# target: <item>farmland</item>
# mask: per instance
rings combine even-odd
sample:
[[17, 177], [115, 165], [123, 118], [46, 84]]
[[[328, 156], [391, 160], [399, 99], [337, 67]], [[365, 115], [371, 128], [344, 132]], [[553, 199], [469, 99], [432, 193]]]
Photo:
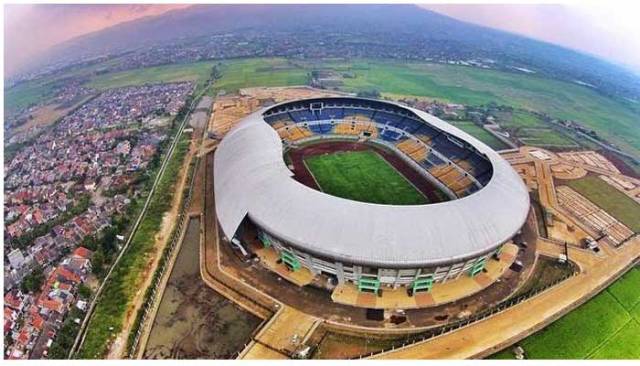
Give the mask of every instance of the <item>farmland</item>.
[[517, 136], [522, 141], [529, 145], [544, 147], [578, 147], [578, 145], [571, 139], [552, 129], [546, 129], [528, 128], [526, 129], [521, 129]]
[[145, 68], [105, 74], [99, 75], [93, 78], [86, 86], [97, 89], [106, 89], [134, 85], [138, 85], [150, 83], [190, 81], [196, 81], [201, 85], [209, 78], [214, 62], [200, 62], [188, 64], [177, 64]]
[[[528, 357], [534, 359], [567, 359], [638, 358], [638, 342], [637, 331], [640, 325], [640, 320], [637, 313], [640, 302], [640, 294], [637, 290], [640, 286], [640, 269], [633, 268], [607, 289], [586, 303], [540, 331], [520, 342]], [[513, 358], [512, 352], [508, 349], [493, 356], [493, 358]]]
[[214, 91], [236, 92], [240, 88], [259, 86], [263, 87], [280, 86], [303, 85], [307, 84], [307, 75], [309, 71], [285, 59], [277, 58], [269, 59], [244, 59], [224, 61], [221, 65], [222, 78], [215, 84]]
[[[342, 90], [350, 92], [375, 89], [383, 93], [420, 96], [471, 105], [478, 105], [494, 102], [522, 109], [546, 113], [556, 118], [576, 120], [597, 131], [600, 135], [633, 154], [640, 154], [640, 130], [636, 125], [640, 110], [639, 106], [605, 97], [586, 87], [529, 75], [451, 65], [412, 62], [359, 59], [348, 62], [336, 59], [307, 61], [276, 58], [226, 59], [219, 62], [222, 77], [212, 90], [213, 94], [220, 91], [233, 92], [243, 87], [258, 86], [281, 86], [306, 84], [311, 70], [331, 70], [337, 72], [347, 72], [352, 76], [343, 78]], [[196, 80], [201, 83], [208, 78], [211, 68], [217, 61], [198, 62], [198, 63], [169, 65], [96, 75], [89, 69], [77, 70], [71, 75], [82, 75], [89, 78], [87, 85], [100, 89], [121, 86], [164, 81]], [[7, 109], [24, 106], [50, 96], [54, 83], [51, 79], [44, 82], [30, 82], [7, 90]], [[517, 115], [512, 123], [525, 125], [530, 128], [541, 127], [537, 121], [533, 126], [530, 116]]]
[[[586, 87], [534, 76], [459, 66], [424, 63], [372, 60], [356, 60], [349, 62], [337, 60], [311, 61], [287, 61], [280, 59], [243, 59], [224, 61], [222, 69], [223, 76], [216, 88], [231, 91], [243, 87], [259, 85], [267, 86], [304, 84], [308, 73], [313, 70], [331, 70], [337, 72], [349, 72], [353, 77], [343, 78], [342, 90], [352, 92], [376, 89], [383, 93], [429, 97], [461, 104], [477, 105], [493, 102], [545, 113], [557, 118], [572, 119], [579, 121], [626, 150], [635, 153], [640, 152], [640, 129], [634, 128], [640, 112], [640, 107], [605, 97]], [[533, 120], [532, 115], [516, 114], [515, 123], [529, 127], [544, 127], [543, 122]]]

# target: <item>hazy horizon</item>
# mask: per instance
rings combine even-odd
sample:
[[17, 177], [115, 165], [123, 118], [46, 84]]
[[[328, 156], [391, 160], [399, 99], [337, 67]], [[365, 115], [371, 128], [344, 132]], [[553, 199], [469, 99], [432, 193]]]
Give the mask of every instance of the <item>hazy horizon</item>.
[[[640, 26], [634, 19], [634, 12], [622, 7], [605, 7], [591, 3], [587, 5], [538, 5], [520, 4], [516, 5], [482, 4], [461, 5], [437, 4], [420, 4], [421, 7], [464, 21], [514, 33], [590, 54], [640, 73]], [[168, 11], [193, 5], [189, 4], [129, 4], [61, 5], [38, 4], [34, 5], [5, 5], [5, 75], [11, 75], [21, 71], [20, 65], [56, 45], [74, 38], [128, 21], [150, 16], [157, 16]], [[617, 21], [615, 25], [610, 22], [613, 16]]]

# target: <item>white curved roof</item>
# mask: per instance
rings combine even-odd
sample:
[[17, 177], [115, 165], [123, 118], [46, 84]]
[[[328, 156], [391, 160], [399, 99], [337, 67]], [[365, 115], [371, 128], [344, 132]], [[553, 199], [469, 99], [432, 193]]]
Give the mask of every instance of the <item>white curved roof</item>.
[[269, 107], [247, 116], [227, 134], [215, 152], [214, 180], [217, 218], [225, 235], [231, 238], [247, 213], [251, 220], [270, 233], [303, 251], [327, 258], [344, 262], [383, 267], [421, 267], [456, 262], [484, 254], [512, 238], [524, 223], [529, 209], [529, 195], [521, 179], [508, 163], [488, 146], [466, 133], [439, 119], [422, 111], [392, 103], [411, 111], [427, 123], [470, 143], [487, 156], [493, 166], [493, 176], [484, 188], [465, 197], [447, 202], [409, 206], [384, 205], [354, 201], [326, 194], [308, 187], [294, 180], [284, 161], [281, 139], [273, 128], [265, 122], [262, 115]]

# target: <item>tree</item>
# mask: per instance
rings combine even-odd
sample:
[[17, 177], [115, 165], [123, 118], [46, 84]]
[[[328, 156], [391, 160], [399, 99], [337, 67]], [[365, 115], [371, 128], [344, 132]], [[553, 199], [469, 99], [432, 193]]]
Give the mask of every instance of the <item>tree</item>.
[[93, 256], [92, 261], [92, 272], [95, 274], [99, 277], [101, 277], [104, 269], [103, 269], [105, 261], [105, 257], [104, 254], [101, 250], [97, 250]]
[[78, 293], [79, 297], [83, 299], [89, 299], [92, 293], [91, 289], [87, 286], [81, 283], [78, 287]]
[[381, 94], [380, 93], [377, 89], [373, 89], [369, 90], [363, 90], [358, 92], [357, 95], [358, 97], [367, 98], [380, 98]]
[[34, 292], [39, 290], [44, 282], [45, 278], [44, 276], [43, 269], [38, 265], [31, 273], [25, 276], [21, 284], [21, 288], [22, 292]]

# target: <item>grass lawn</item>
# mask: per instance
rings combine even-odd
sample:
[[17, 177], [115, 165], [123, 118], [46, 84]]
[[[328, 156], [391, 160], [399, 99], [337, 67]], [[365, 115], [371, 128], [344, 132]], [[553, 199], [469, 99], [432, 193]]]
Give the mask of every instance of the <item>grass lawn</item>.
[[515, 129], [516, 128], [544, 128], [549, 126], [536, 115], [529, 112], [520, 110], [515, 111], [511, 112], [506, 111], [497, 113], [498, 123], [505, 128]]
[[567, 185], [581, 194], [627, 226], [635, 232], [640, 231], [640, 205], [626, 195], [597, 177], [593, 176], [588, 176], [583, 178], [569, 181]]
[[496, 150], [500, 150], [505, 149], [510, 147], [489, 132], [483, 128], [470, 121], [449, 121], [451, 124], [475, 137], [486, 144], [492, 148]]
[[[626, 273], [619, 282], [618, 281], [608, 288], [608, 290], [626, 310], [631, 311], [636, 305], [640, 304], [640, 269], [636, 268]], [[638, 334], [640, 338], [640, 333], [638, 333]]]
[[[631, 305], [634, 301], [638, 302], [638, 286], [640, 275], [640, 269], [633, 268], [608, 288], [586, 303], [540, 331], [520, 342], [530, 359], [567, 359], [606, 358], [639, 358], [640, 340], [638, 329], [640, 314], [640, 304]], [[491, 356], [495, 359], [509, 359], [514, 358], [510, 348]]]
[[333, 154], [319, 155], [306, 158], [305, 163], [323, 192], [336, 196], [357, 201], [384, 204], [411, 205], [428, 203], [427, 199], [398, 172], [378, 154], [372, 151], [359, 151], [355, 152], [338, 152]]

